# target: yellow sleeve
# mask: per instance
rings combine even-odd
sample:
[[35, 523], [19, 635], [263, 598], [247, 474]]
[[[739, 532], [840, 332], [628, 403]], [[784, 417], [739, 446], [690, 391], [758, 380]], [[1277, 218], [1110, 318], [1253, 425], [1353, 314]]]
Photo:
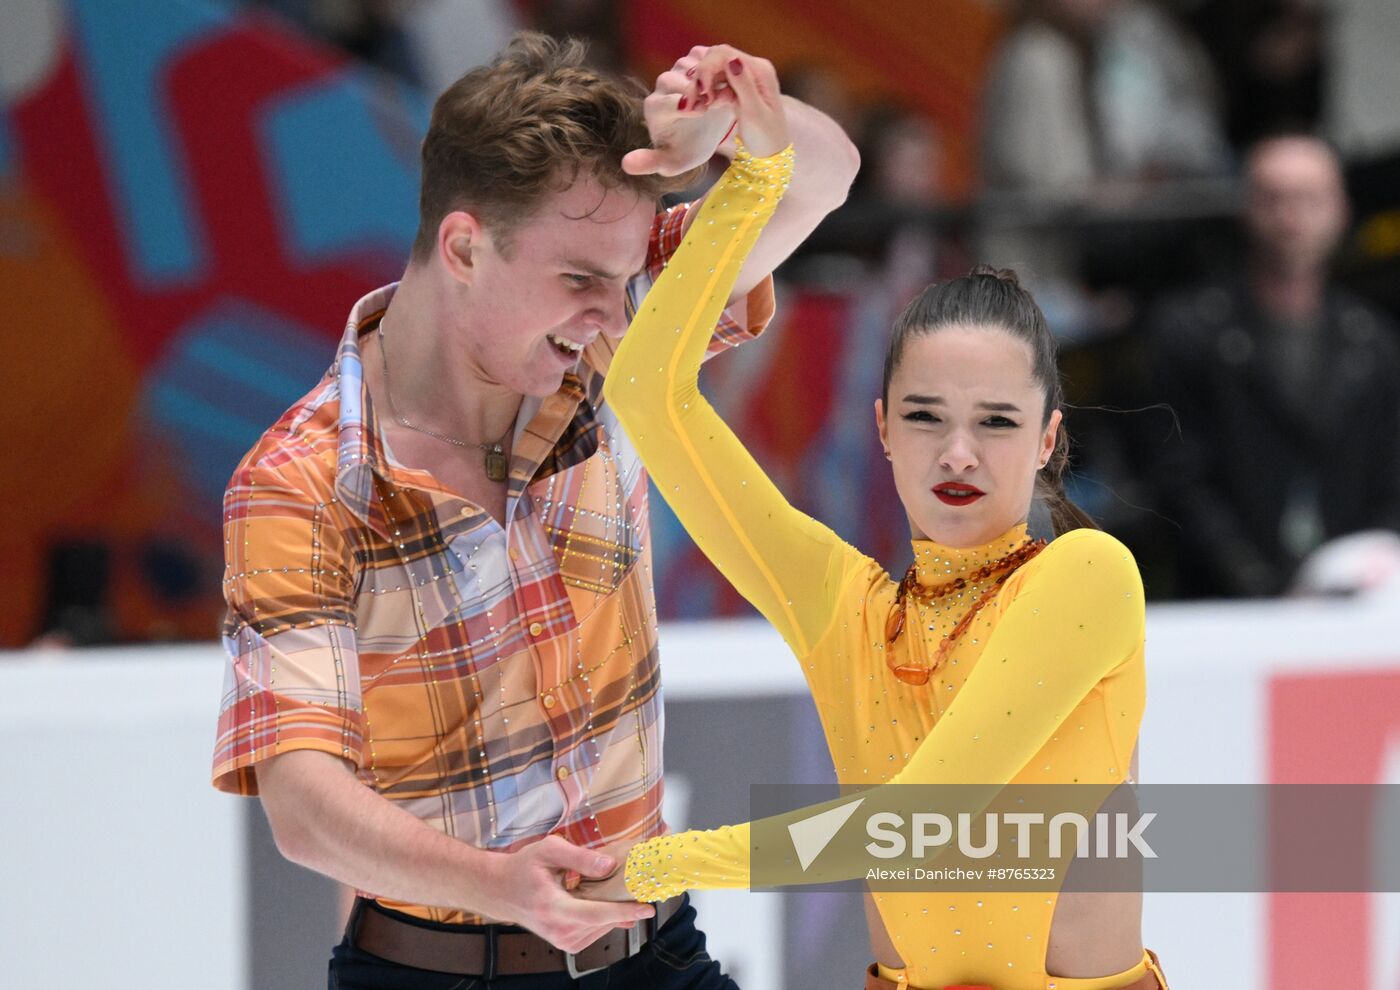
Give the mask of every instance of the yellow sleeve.
[[[1130, 553], [1118, 540], [1097, 531], [1079, 530], [1060, 538], [1048, 547], [997, 623], [976, 666], [957, 697], [899, 774], [876, 791], [898, 784], [989, 784], [985, 799], [990, 803], [998, 788], [1013, 779], [1101, 679], [1135, 654], [1143, 641], [1145, 612], [1140, 574]], [[851, 801], [848, 796], [830, 803], [797, 810], [756, 823], [668, 835], [637, 844], [629, 853], [625, 872], [629, 893], [639, 901], [661, 901], [684, 890], [749, 886], [751, 831], [770, 837], [785, 834], [787, 825]], [[802, 876], [802, 882], [821, 883], [863, 877], [868, 863], [823, 863]], [[789, 848], [761, 854], [791, 856]]]
[[853, 561], [864, 559], [823, 525], [791, 507], [700, 392], [697, 378], [713, 330], [742, 265], [790, 181], [793, 159], [791, 148], [767, 159], [757, 159], [742, 150], [710, 193], [681, 245], [637, 312], [607, 374], [604, 395], [656, 484], [692, 538], [732, 585], [773, 624], [797, 655], [804, 658], [832, 619], [834, 603]]

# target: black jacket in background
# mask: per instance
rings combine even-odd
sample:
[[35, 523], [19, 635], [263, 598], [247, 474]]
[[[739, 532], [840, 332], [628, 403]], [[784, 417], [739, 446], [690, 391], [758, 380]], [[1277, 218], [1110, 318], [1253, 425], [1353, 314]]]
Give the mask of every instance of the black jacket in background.
[[1181, 597], [1266, 596], [1285, 590], [1302, 557], [1281, 535], [1290, 499], [1315, 506], [1319, 542], [1363, 529], [1400, 527], [1400, 340], [1391, 322], [1367, 304], [1338, 290], [1329, 290], [1324, 306], [1320, 364], [1309, 396], [1290, 395], [1266, 358], [1268, 329], [1241, 282], [1201, 288], [1170, 297], [1156, 307], [1148, 328], [1150, 367], [1157, 399], [1170, 403], [1179, 415], [1182, 434], [1165, 442], [1155, 462], [1156, 484], [1164, 512], [1181, 526], [1178, 575]]

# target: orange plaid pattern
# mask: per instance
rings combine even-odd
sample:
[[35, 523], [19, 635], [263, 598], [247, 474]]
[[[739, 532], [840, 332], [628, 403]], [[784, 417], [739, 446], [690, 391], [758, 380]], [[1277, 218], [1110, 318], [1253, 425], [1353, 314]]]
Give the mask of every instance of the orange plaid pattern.
[[[662, 719], [645, 470], [601, 395], [613, 345], [600, 336], [554, 395], [523, 405], [514, 434], [505, 527], [425, 473], [392, 462], [384, 449], [370, 398], [363, 386], [358, 337], [376, 328], [396, 286], [387, 286], [358, 301], [350, 316], [336, 362], [321, 382], [266, 432], [233, 474], [224, 502], [226, 616], [221, 635], [229, 658], [213, 762], [214, 786], [237, 794], [256, 794], [255, 765], [279, 753], [305, 748], [331, 753], [352, 764], [363, 782], [432, 826], [480, 848], [511, 850], [551, 832], [585, 847], [660, 834]], [[679, 243], [687, 205], [657, 216], [646, 270], [629, 285], [629, 316]], [[772, 316], [771, 282], [749, 296], [747, 327], [725, 315], [710, 342], [712, 354], [751, 338]], [[388, 906], [439, 921], [481, 921], [460, 912], [385, 901]]]

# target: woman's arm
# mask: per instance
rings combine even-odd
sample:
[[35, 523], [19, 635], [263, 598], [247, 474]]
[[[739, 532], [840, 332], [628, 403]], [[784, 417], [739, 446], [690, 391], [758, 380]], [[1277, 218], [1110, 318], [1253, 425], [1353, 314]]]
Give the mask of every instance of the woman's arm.
[[[986, 785], [987, 802], [1029, 762], [1102, 678], [1136, 653], [1143, 640], [1144, 612], [1140, 575], [1128, 549], [1107, 534], [1085, 530], [1064, 537], [1044, 553], [1033, 574], [1000, 618], [973, 671], [957, 697], [899, 774], [869, 795], [896, 784]], [[787, 826], [854, 800], [849, 796], [840, 800], [783, 814], [757, 823], [666, 835], [637, 844], [628, 854], [625, 877], [627, 892], [638, 901], [663, 900], [683, 890], [749, 886], [752, 830], [767, 838], [786, 835]], [[823, 862], [803, 875], [803, 883], [832, 882], [864, 876], [867, 863]], [[793, 851], [789, 843], [770, 854], [791, 859]]]
[[[799, 656], [805, 656], [830, 621], [833, 603], [858, 554], [824, 526], [792, 508], [699, 391], [698, 374], [713, 327], [747, 257], [784, 192], [794, 164], [791, 149], [758, 159], [741, 148], [720, 182], [712, 189], [679, 250], [649, 293], [610, 366], [604, 394], [647, 467], [656, 485], [697, 543], [731, 583], [769, 619]], [[763, 94], [745, 93], [741, 75], [733, 84], [740, 101], [741, 133], [745, 120], [745, 101], [762, 99]]]
[[[657, 78], [655, 87], [644, 103], [644, 112], [653, 147], [633, 151], [623, 159], [623, 168], [632, 174], [655, 173], [675, 176], [709, 161], [716, 152], [731, 159], [734, 151], [733, 138], [724, 140], [735, 118], [736, 92], [726, 86], [732, 74], [731, 63], [738, 62], [757, 87], [777, 93], [780, 84], [772, 62], [726, 44], [694, 47]], [[743, 302], [811, 233], [824, 217], [843, 203], [860, 166], [859, 152], [838, 124], [822, 112], [789, 96], [780, 96], [793, 148], [804, 167], [793, 177], [787, 194], [745, 261], [730, 298], [733, 305]], [[685, 231], [691, 226], [699, 204], [684, 216]]]

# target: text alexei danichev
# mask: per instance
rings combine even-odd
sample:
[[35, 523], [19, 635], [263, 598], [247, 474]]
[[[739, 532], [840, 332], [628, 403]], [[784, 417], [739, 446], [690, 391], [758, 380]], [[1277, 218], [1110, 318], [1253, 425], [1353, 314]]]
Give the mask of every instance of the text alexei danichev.
[[960, 867], [934, 868], [909, 867], [900, 869], [870, 868], [866, 875], [866, 881], [956, 881], [1055, 880], [1057, 871], [1053, 868], [1010, 868], [964, 869]]

